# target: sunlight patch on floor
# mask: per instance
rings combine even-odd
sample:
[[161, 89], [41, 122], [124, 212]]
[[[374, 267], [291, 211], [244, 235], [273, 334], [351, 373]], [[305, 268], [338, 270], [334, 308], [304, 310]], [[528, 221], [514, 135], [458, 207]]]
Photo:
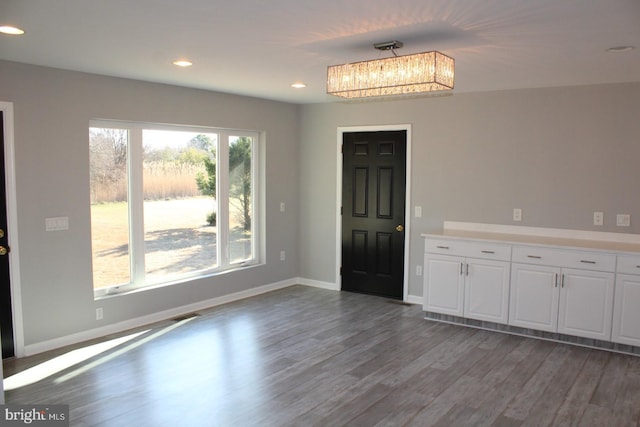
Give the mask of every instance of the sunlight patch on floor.
[[4, 389], [7, 391], [12, 390], [35, 383], [91, 358], [97, 355], [133, 339], [147, 332], [149, 330], [141, 332], [74, 350], [13, 375], [4, 380]]
[[59, 384], [77, 376], [113, 359], [171, 331], [198, 317], [190, 317], [162, 329], [127, 345], [86, 364], [81, 363], [133, 340], [151, 331], [147, 330], [74, 350], [44, 362], [4, 379], [3, 383], [5, 392], [36, 383], [72, 367], [80, 365], [75, 369], [55, 379], [54, 383]]
[[81, 366], [74, 370], [58, 378], [54, 381], [56, 385], [75, 377], [96, 367], [132, 350], [165, 334], [183, 325], [192, 320], [196, 319], [198, 317], [190, 317], [162, 329], [113, 352], [85, 365]]

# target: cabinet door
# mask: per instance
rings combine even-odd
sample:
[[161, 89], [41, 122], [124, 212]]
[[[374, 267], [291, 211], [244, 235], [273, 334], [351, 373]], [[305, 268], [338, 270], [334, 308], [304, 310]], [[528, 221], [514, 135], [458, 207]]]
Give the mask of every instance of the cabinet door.
[[610, 273], [567, 269], [562, 269], [560, 300], [558, 323], [558, 332], [566, 334], [603, 340], [611, 340], [611, 330], [613, 306], [614, 274]]
[[619, 274], [616, 276], [615, 291], [615, 299], [613, 315], [612, 341], [617, 343], [640, 346], [640, 276], [625, 275]]
[[509, 325], [545, 331], [556, 332], [558, 319], [559, 286], [558, 281], [560, 272], [559, 268], [514, 263], [511, 267], [511, 278], [509, 316]]
[[464, 278], [462, 271], [464, 261], [463, 257], [428, 254], [425, 255], [425, 266], [423, 302], [423, 309], [427, 311], [457, 316], [463, 316], [463, 282]]
[[509, 292], [509, 281], [510, 263], [506, 262], [475, 259], [467, 258], [465, 269], [465, 283], [464, 316], [468, 318], [506, 324], [508, 320]]

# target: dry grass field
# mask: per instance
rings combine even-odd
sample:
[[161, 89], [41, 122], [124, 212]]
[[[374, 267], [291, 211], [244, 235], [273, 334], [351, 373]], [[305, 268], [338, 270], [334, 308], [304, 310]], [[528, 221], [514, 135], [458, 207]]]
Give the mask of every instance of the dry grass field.
[[[150, 201], [144, 202], [145, 228], [145, 263], [148, 282], [170, 275], [177, 275], [216, 266], [216, 227], [209, 226], [206, 222], [206, 215], [213, 210], [214, 201], [211, 197], [201, 196], [181, 199]], [[93, 249], [94, 289], [117, 284], [128, 283], [130, 279], [129, 268], [128, 219], [127, 204], [123, 202], [92, 204], [92, 241]]]

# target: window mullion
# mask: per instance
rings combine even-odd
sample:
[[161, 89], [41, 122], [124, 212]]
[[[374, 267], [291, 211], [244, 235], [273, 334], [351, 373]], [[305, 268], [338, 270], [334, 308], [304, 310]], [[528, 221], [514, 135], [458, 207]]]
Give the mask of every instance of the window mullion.
[[136, 286], [144, 286], [145, 282], [145, 264], [144, 241], [144, 214], [143, 205], [144, 201], [143, 192], [143, 153], [142, 128], [138, 126], [131, 128], [129, 170], [129, 199], [130, 233], [131, 271], [132, 283]]
[[224, 267], [228, 266], [230, 262], [229, 243], [229, 227], [230, 225], [229, 218], [229, 135], [225, 132], [221, 132], [219, 138], [217, 154], [217, 166], [216, 170], [217, 174], [216, 182], [218, 215], [217, 218], [217, 227], [218, 253], [220, 261], [219, 266]]
[[[259, 196], [260, 192], [256, 184], [257, 183], [261, 182], [258, 178], [258, 166], [260, 157], [259, 148], [259, 135], [252, 135], [252, 147], [251, 154], [252, 158], [251, 165], [251, 213], [254, 220], [252, 224], [252, 232], [253, 236], [258, 236], [260, 232], [260, 222], [254, 213], [258, 212], [257, 208], [260, 202]], [[257, 242], [258, 239], [252, 237], [251, 242], [251, 249], [252, 259], [255, 259], [258, 253]]]

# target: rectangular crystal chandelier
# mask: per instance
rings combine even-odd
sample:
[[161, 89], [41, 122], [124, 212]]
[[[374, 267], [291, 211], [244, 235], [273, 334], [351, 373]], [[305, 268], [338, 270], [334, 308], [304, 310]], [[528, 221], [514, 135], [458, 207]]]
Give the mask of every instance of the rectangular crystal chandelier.
[[451, 90], [454, 86], [454, 59], [437, 51], [421, 53], [339, 65], [329, 66], [327, 70], [327, 93], [333, 95], [345, 98], [361, 98], [400, 95], [410, 95], [428, 92]]

